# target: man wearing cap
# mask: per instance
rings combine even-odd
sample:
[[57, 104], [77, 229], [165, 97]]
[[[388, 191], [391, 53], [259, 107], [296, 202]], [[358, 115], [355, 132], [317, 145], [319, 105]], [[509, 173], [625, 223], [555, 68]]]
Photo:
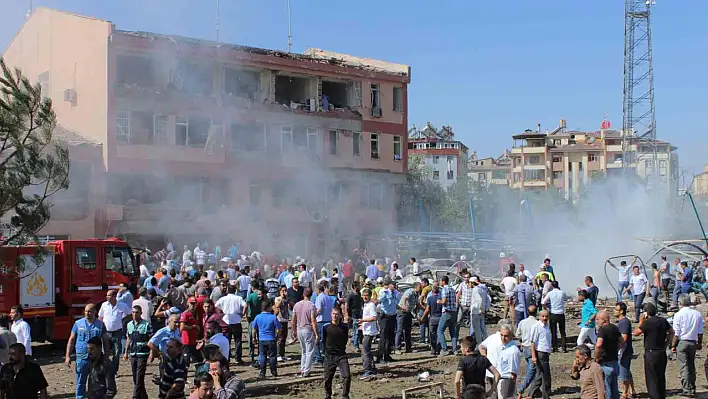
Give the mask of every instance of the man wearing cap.
[[180, 327], [182, 341], [184, 345], [184, 355], [188, 365], [192, 360], [196, 363], [201, 361], [201, 354], [196, 350], [198, 330], [199, 330], [196, 315], [196, 311], [197, 299], [194, 297], [189, 297], [187, 301], [188, 305], [186, 310], [180, 314]]
[[102, 305], [98, 314], [98, 319], [104, 323], [108, 334], [111, 350], [111, 360], [113, 363], [113, 369], [117, 374], [120, 362], [120, 358], [122, 354], [123, 320], [131, 317], [131, 309], [123, 302], [117, 301], [117, 292], [114, 290], [109, 290], [106, 295], [106, 300]]

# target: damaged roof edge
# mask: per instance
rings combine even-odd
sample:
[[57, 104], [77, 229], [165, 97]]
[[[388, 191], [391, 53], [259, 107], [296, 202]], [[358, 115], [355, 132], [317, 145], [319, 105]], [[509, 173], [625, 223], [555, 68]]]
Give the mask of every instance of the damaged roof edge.
[[52, 131], [52, 140], [58, 140], [70, 146], [78, 147], [83, 146], [94, 147], [98, 147], [103, 144], [100, 142], [82, 135], [59, 124], [58, 123]]
[[341, 53], [332, 52], [314, 48], [307, 49], [303, 54], [239, 45], [186, 37], [177, 35], [160, 34], [156, 33], [140, 31], [130, 31], [114, 29], [113, 33], [144, 38], [170, 40], [176, 43], [183, 43], [195, 45], [203, 45], [255, 54], [278, 57], [353, 68], [374, 72], [397, 76], [410, 77], [410, 66], [367, 58], [363, 58]]

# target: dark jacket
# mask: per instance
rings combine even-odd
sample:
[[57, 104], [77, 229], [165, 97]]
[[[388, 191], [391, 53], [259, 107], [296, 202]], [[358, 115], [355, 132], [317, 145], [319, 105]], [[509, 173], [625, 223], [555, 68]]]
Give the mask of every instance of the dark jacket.
[[115, 372], [113, 369], [113, 364], [106, 361], [107, 359], [102, 355], [97, 361], [91, 363], [86, 390], [88, 399], [110, 399], [114, 398], [117, 392], [115, 377]]

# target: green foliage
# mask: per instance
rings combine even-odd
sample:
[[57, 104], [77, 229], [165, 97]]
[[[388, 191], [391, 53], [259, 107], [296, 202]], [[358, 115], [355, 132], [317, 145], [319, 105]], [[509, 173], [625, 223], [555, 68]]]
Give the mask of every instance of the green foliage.
[[38, 241], [37, 234], [49, 221], [51, 204], [46, 200], [52, 195], [68, 187], [69, 161], [68, 149], [61, 143], [51, 137], [57, 122], [50, 99], [44, 97], [39, 84], [32, 85], [19, 69], [11, 69], [0, 59], [2, 74], [0, 78], [0, 218], [3, 222], [2, 236], [0, 246], [29, 241]]

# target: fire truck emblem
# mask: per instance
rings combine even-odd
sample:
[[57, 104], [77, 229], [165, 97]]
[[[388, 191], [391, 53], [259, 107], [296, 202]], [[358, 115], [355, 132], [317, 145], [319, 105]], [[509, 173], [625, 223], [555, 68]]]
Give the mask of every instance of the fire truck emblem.
[[48, 288], [44, 278], [40, 273], [34, 273], [29, 279], [26, 290], [27, 294], [33, 296], [40, 297], [46, 294], [48, 290]]

